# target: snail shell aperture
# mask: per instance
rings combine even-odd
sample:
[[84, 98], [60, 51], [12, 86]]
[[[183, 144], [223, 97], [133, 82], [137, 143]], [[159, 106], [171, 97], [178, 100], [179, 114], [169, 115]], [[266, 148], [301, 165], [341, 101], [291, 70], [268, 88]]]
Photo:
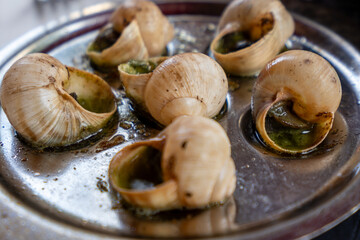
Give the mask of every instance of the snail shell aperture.
[[254, 86], [251, 101], [251, 107], [257, 130], [264, 142], [277, 151], [289, 153], [298, 153], [307, 152], [313, 149], [323, 141], [329, 132], [332, 126], [335, 113], [340, 103], [342, 94], [341, 84], [338, 76], [334, 68], [322, 57], [312, 52], [301, 50], [292, 50], [281, 54], [267, 64], [260, 73]]
[[139, 106], [141, 107], [141, 109], [146, 111], [146, 107], [144, 101], [144, 95], [145, 87], [152, 74], [153, 70], [162, 62], [166, 60], [169, 57], [154, 57], [156, 58], [151, 58], [147, 60], [132, 60], [126, 63], [118, 65], [118, 68], [121, 82], [124, 87], [127, 96]]
[[279, 0], [233, 0], [227, 7], [221, 17], [217, 31], [218, 33], [212, 42], [210, 48], [215, 58], [220, 64], [226, 72], [235, 75], [253, 75], [258, 73], [265, 65], [269, 61], [277, 55], [284, 46], [286, 41], [293, 33], [295, 28], [293, 19]]
[[[210, 204], [222, 202], [231, 196], [235, 189], [236, 181], [234, 162], [231, 157], [231, 149], [229, 140], [223, 128], [215, 121], [208, 118], [196, 116], [181, 116], [176, 119], [155, 138], [143, 142], [139, 142], [129, 145], [116, 154], [110, 163], [109, 174], [110, 181], [114, 189], [120, 193], [127, 202], [139, 207], [160, 210], [165, 210], [184, 207], [189, 208], [203, 208]], [[147, 159], [141, 155], [150, 149], [156, 149], [161, 155], [158, 162], [155, 157]], [[158, 171], [153, 170], [144, 175], [150, 164], [157, 164]], [[153, 185], [139, 183], [137, 188], [135, 182], [147, 182], [151, 178], [157, 178]]]
[[174, 28], [155, 3], [145, 0], [127, 0], [120, 5], [114, 12], [111, 17], [108, 25], [101, 29], [97, 38], [89, 46], [87, 50], [87, 54], [94, 63], [99, 66], [114, 66], [134, 59], [139, 60], [161, 55], [164, 51], [167, 43], [171, 41], [174, 35]]
[[1, 94], [1, 104], [10, 122], [15, 129], [22, 137], [33, 145], [41, 148], [48, 147], [63, 146], [72, 144], [95, 133], [103, 127], [104, 127], [116, 110], [116, 105], [115, 98], [110, 87], [105, 81], [93, 74], [71, 67], [65, 66], [56, 59], [46, 54], [38, 53], [34, 53], [25, 56], [14, 63], [6, 73], [2, 82], [0, 94]]
[[184, 115], [214, 117], [219, 113], [225, 102], [228, 88], [228, 83], [226, 75], [220, 65], [208, 56], [201, 53], [186, 53], [167, 58], [155, 59], [154, 64], [160, 64], [150, 72], [143, 74], [130, 74], [126, 71], [127, 65], [119, 65], [120, 76], [127, 93], [133, 93], [134, 96], [130, 96], [143, 105], [155, 120], [164, 125], [168, 125], [174, 119], [179, 116]]

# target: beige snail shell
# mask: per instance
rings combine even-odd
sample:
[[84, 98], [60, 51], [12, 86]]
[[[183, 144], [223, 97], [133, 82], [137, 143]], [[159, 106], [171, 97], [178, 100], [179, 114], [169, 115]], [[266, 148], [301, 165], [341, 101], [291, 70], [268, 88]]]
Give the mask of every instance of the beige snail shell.
[[95, 41], [90, 44], [87, 50], [87, 54], [96, 65], [103, 66], [117, 66], [118, 64], [126, 62], [130, 60], [139, 60], [161, 55], [164, 51], [167, 45], [172, 39], [174, 35], [174, 28], [155, 3], [145, 0], [127, 0], [120, 5], [114, 12], [110, 18], [109, 24], [100, 31], [99, 35], [105, 31], [111, 29], [120, 35], [116, 41], [111, 45], [104, 49], [99, 50], [94, 47]]
[[158, 66], [151, 72], [144, 74], [130, 74], [125, 71], [126, 65], [120, 65], [119, 68], [121, 80], [127, 93], [132, 93], [132, 98], [137, 99], [137, 102], [143, 105], [155, 120], [164, 125], [168, 125], [175, 118], [182, 115], [201, 116], [214, 117], [219, 113], [225, 102], [228, 88], [228, 83], [226, 75], [221, 66], [208, 56], [201, 53], [184, 53], [168, 58], [158, 58], [153, 60]]
[[144, 101], [144, 95], [145, 87], [152, 74], [153, 70], [162, 62], [166, 60], [169, 57], [155, 57], [147, 60], [137, 61], [138, 60], [133, 60], [123, 64], [118, 65], [120, 80], [124, 88], [127, 96], [129, 97], [144, 110], [147, 110]]
[[115, 98], [109, 85], [102, 79], [93, 74], [71, 67], [64, 65], [56, 59], [47, 54], [37, 53], [33, 53], [25, 56], [16, 61], [5, 74], [1, 87], [1, 104], [10, 122], [17, 132], [26, 140], [33, 145], [41, 148], [70, 145], [97, 132], [104, 127], [116, 110], [116, 105]]
[[[112, 187], [121, 194], [126, 201], [137, 207], [158, 210], [166, 210], [180, 208], [202, 208], [214, 203], [221, 203], [231, 196], [235, 189], [236, 180], [234, 163], [231, 157], [231, 149], [229, 140], [223, 128], [214, 120], [208, 118], [196, 116], [181, 116], [176, 119], [155, 138], [129, 145], [124, 148], [113, 157], [109, 169], [109, 176]], [[156, 164], [162, 170], [148, 172], [148, 176], [153, 177], [161, 173], [161, 180], [152, 186], [140, 189], [134, 188], [132, 183], [142, 179], [147, 164]], [[158, 162], [154, 157], [148, 159], [141, 157], [142, 152], [149, 148], [156, 149], [161, 155]]]
[[[267, 64], [260, 73], [253, 89], [251, 104], [252, 112], [258, 132], [265, 143], [277, 151], [293, 154], [294, 153], [306, 153], [318, 146], [325, 138], [329, 132], [332, 126], [335, 113], [340, 103], [342, 94], [341, 84], [338, 76], [334, 68], [322, 57], [312, 52], [301, 50], [292, 50], [281, 54]], [[290, 126], [289, 131], [301, 131], [290, 141], [304, 141], [304, 143], [298, 142], [299, 146], [293, 146], [281, 143], [288, 140], [277, 137], [284, 130], [286, 126]], [[272, 114], [274, 119], [283, 118], [280, 129], [271, 130], [269, 119]], [[307, 129], [306, 133], [309, 138], [305, 138], [304, 132], [300, 129]], [[288, 107], [283, 108], [282, 103], [289, 103]], [[270, 131], [272, 131], [275, 137], [271, 137]]]
[[[217, 31], [217, 35], [212, 42], [210, 48], [215, 58], [227, 73], [244, 76], [255, 75], [264, 67], [266, 63], [276, 56], [284, 46], [286, 41], [293, 33], [295, 28], [293, 19], [279, 0], [234, 0], [226, 8], [220, 19]], [[220, 50], [226, 36], [230, 36], [237, 33], [242, 33], [242, 40], [246, 40], [246, 45], [242, 47], [232, 47], [232, 50]]]

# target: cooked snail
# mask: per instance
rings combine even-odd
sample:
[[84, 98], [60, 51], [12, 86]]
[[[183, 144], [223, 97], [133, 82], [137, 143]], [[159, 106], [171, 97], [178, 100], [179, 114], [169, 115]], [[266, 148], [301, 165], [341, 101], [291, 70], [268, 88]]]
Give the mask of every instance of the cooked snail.
[[132, 60], [126, 63], [118, 65], [118, 69], [120, 74], [120, 79], [125, 90], [127, 96], [129, 97], [144, 110], [146, 111], [146, 107], [144, 101], [144, 93], [145, 87], [153, 72], [156, 67], [162, 62], [169, 57], [157, 57], [155, 58], [151, 58], [147, 60]]
[[104, 127], [116, 110], [116, 104], [114, 96], [108, 84], [103, 80], [95, 75], [69, 66], [65, 66], [56, 59], [46, 54], [38, 53], [34, 53], [25, 56], [14, 63], [6, 73], [2, 82], [0, 93], [2, 106], [10, 122], [17, 132], [26, 140], [35, 146], [43, 148], [49, 147], [69, 145], [89, 136], [95, 133], [103, 127]]
[[235, 167], [231, 155], [230, 142], [223, 128], [214, 120], [197, 116], [182, 116], [177, 118], [155, 138], [145, 141], [135, 143], [124, 148], [114, 156], [110, 164], [109, 173], [110, 181], [114, 189], [120, 193], [126, 201], [138, 207], [160, 210], [165, 210], [179, 208], [201, 208], [213, 203], [222, 202], [233, 194], [235, 187]]
[[101, 29], [97, 37], [89, 46], [87, 50], [87, 54], [94, 63], [99, 66], [116, 66], [121, 63], [131, 60], [139, 60], [161, 55], [165, 49], [167, 43], [171, 41], [174, 35], [174, 28], [154, 2], [143, 0], [127, 0], [120, 5], [111, 16], [109, 23], [105, 27]]
[[[119, 66], [120, 77], [126, 91], [130, 97], [134, 99], [148, 111], [155, 120], [164, 125], [168, 125], [175, 118], [182, 115], [195, 115], [206, 116], [211, 118], [218, 114], [225, 102], [228, 88], [227, 78], [221, 66], [208, 56], [200, 53], [185, 53], [167, 58], [157, 58], [146, 61], [123, 64]], [[137, 67], [141, 68], [141, 71], [136, 70]]]
[[300, 50], [292, 50], [281, 54], [277, 57], [268, 63], [260, 73], [253, 89], [251, 104], [252, 112], [258, 132], [265, 143], [274, 149], [280, 152], [293, 153], [301, 153], [310, 151], [320, 144], [325, 138], [329, 132], [332, 126], [335, 113], [340, 103], [342, 92], [340, 80], [335, 70], [327, 61], [317, 54], [308, 51]]
[[294, 33], [294, 22], [291, 16], [287, 11], [279, 0], [234, 0], [226, 8], [220, 19], [217, 31], [217, 35], [212, 42], [210, 48], [215, 58], [225, 70], [227, 72], [234, 75], [256, 75], [265, 65], [269, 61], [278, 54], [283, 47], [286, 41]]

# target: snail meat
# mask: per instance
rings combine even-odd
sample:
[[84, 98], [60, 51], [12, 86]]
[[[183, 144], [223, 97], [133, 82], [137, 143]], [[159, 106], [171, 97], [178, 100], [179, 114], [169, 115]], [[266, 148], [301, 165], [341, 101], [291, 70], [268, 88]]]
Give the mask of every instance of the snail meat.
[[180, 208], [202, 208], [215, 203], [221, 203], [230, 197], [234, 191], [236, 182], [235, 166], [231, 156], [231, 149], [229, 140], [223, 128], [214, 120], [198, 116], [179, 116], [155, 138], [146, 141], [133, 143], [124, 148], [113, 157], [109, 169], [109, 179], [114, 189], [119, 192], [126, 201], [137, 207], [156, 210], [166, 210]]
[[155, 3], [145, 0], [127, 0], [122, 3], [114, 12], [110, 18], [109, 23], [101, 29], [94, 41], [90, 43], [87, 49], [87, 54], [93, 63], [101, 69], [114, 66], [133, 60], [142, 60], [161, 55], [165, 50], [166, 46], [172, 39], [174, 35], [174, 28]]
[[279, 0], [233, 0], [227, 7], [222, 15], [218, 25], [217, 34], [211, 44], [210, 48], [215, 58], [225, 70], [228, 73], [235, 75], [245, 76], [257, 74], [265, 65], [269, 61], [279, 53], [284, 47], [286, 41], [293, 33], [295, 28], [293, 19]]
[[322, 57], [312, 52], [301, 50], [291, 50], [277, 56], [276, 58], [270, 61], [260, 73], [254, 85], [251, 101], [251, 107], [257, 130], [263, 141], [269, 146], [277, 151], [291, 154], [300, 153], [305, 153], [311, 151], [323, 141], [331, 129], [334, 119], [335, 113], [340, 103], [342, 93], [340, 80], [334, 68]]
[[2, 106], [10, 122], [17, 132], [26, 140], [34, 146], [41, 148], [65, 146], [73, 144], [96, 133], [105, 126], [117, 109], [116, 105], [115, 98], [109, 85], [101, 78], [93, 74], [68, 66], [64, 65], [56, 59], [46, 54], [38, 53], [33, 53], [25, 56], [15, 62], [6, 73], [2, 82], [0, 93]]
[[142, 73], [138, 71], [134, 71], [134, 67], [131, 63], [119, 65], [120, 78], [124, 86], [127, 95], [149, 112], [154, 119], [161, 124], [166, 126], [175, 118], [182, 115], [191, 115], [206, 116], [211, 118], [215, 116], [219, 113], [225, 102], [228, 88], [228, 81], [225, 73], [219, 64], [208, 56], [201, 53], [185, 53], [170, 57], [163, 57], [150, 59], [147, 63], [142, 63], [149, 66], [149, 72]]

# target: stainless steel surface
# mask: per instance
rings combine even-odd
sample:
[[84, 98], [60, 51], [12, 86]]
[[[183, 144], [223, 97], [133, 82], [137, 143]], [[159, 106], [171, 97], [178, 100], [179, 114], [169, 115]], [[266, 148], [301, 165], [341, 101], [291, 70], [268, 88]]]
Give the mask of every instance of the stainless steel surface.
[[[0, 231], [6, 239], [114, 239], [123, 237], [156, 236], [182, 237], [186, 236], [255, 239], [275, 239], [310, 238], [329, 228], [357, 209], [360, 202], [359, 151], [360, 111], [360, 54], [345, 41], [326, 29], [300, 16], [296, 16], [296, 34], [288, 42], [288, 47], [312, 50], [327, 58], [334, 66], [340, 75], [344, 93], [333, 131], [322, 146], [312, 154], [300, 157], [288, 157], [278, 156], [262, 146], [255, 138], [250, 116], [249, 104], [253, 79], [230, 79], [231, 89], [228, 96], [228, 107], [226, 115], [218, 121], [227, 131], [232, 144], [232, 150], [237, 169], [237, 188], [233, 199], [225, 205], [199, 213], [193, 213], [188, 216], [165, 221], [136, 218], [122, 207], [119, 197], [108, 187], [107, 168], [112, 156], [121, 148], [132, 141], [150, 137], [159, 131], [139, 119], [130, 106], [122, 91], [116, 91], [119, 98], [119, 124], [103, 138], [89, 147], [61, 152], [38, 152], [23, 144], [16, 136], [4, 113], [0, 114], [1, 128], [0, 173]], [[115, 4], [107, 3], [89, 13], [57, 25], [45, 32], [30, 32], [25, 37], [0, 51], [0, 74], [1, 78], [14, 60], [30, 52], [45, 51], [67, 64], [92, 71], [84, 52], [87, 44], [93, 39], [99, 27], [105, 23]], [[169, 46], [170, 54], [194, 50], [207, 53], [207, 48], [213, 36], [218, 18], [204, 15], [180, 15], [169, 16], [177, 29], [176, 38]]]

